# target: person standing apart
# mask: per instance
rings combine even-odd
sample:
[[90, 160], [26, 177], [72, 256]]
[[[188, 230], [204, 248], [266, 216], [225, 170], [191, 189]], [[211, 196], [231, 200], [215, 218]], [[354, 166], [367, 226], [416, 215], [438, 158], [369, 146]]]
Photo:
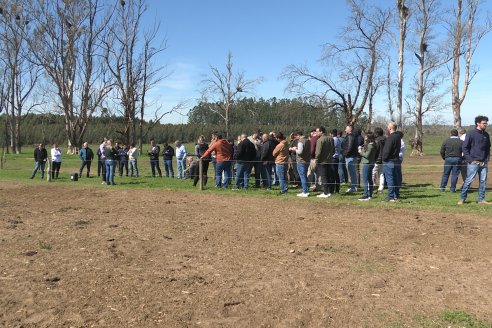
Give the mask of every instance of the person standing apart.
[[490, 156], [491, 143], [489, 134], [485, 131], [488, 124], [488, 117], [479, 115], [475, 119], [476, 128], [467, 133], [462, 148], [464, 158], [467, 163], [467, 177], [461, 189], [460, 201], [458, 201], [458, 205], [462, 205], [466, 201], [468, 190], [476, 175], [480, 175], [479, 176], [478, 204], [487, 205], [492, 204], [492, 203], [485, 200], [486, 183], [487, 179], [488, 163]]
[[184, 177], [184, 172], [186, 168], [186, 162], [187, 152], [185, 147], [180, 140], [175, 142], [176, 148], [177, 169], [177, 178], [179, 179], [183, 179]]
[[62, 152], [57, 143], [53, 144], [53, 148], [51, 150], [51, 158], [52, 162], [51, 177], [53, 179], [58, 178], [60, 169], [61, 168], [62, 158]]
[[285, 194], [288, 190], [288, 184], [287, 175], [288, 165], [289, 149], [287, 141], [283, 133], [279, 132], [275, 135], [278, 143], [273, 151], [273, 155], [275, 162], [276, 167], [276, 171], [278, 176], [280, 188], [280, 194]]
[[451, 136], [443, 142], [440, 150], [440, 154], [444, 162], [444, 166], [443, 173], [440, 186], [440, 191], [444, 193], [450, 175], [451, 173], [451, 180], [450, 191], [455, 193], [459, 174], [462, 163], [462, 147], [463, 141], [459, 139], [458, 135], [458, 131], [456, 129], [452, 129], [450, 133]]
[[30, 179], [34, 178], [38, 170], [39, 169], [40, 169], [41, 175], [41, 180], [42, 178], [43, 180], [44, 176], [45, 165], [48, 157], [47, 152], [44, 146], [44, 144], [40, 144], [35, 148], [34, 153], [35, 166], [31, 176]]
[[135, 172], [135, 177], [138, 177], [139, 175], [137, 162], [138, 152], [137, 147], [136, 149], [135, 144], [131, 144], [130, 148], [128, 152], [129, 163], [130, 167], [130, 177], [133, 177]]
[[164, 165], [166, 176], [167, 177], [169, 177], [174, 178], [173, 159], [175, 155], [175, 153], [174, 148], [167, 143], [164, 143], [163, 146], [163, 154], [162, 152], [163, 157]]
[[85, 142], [80, 150], [79, 155], [80, 158], [82, 162], [79, 171], [79, 177], [83, 176], [82, 175], [83, 168], [86, 167], [86, 176], [88, 179], [90, 175], [90, 171], [92, 160], [93, 162], [94, 155], [93, 151], [89, 148], [89, 146], [87, 142]]
[[387, 127], [389, 134], [385, 142], [382, 155], [383, 169], [388, 188], [388, 193], [386, 201], [394, 202], [400, 200], [400, 191], [401, 183], [400, 179], [401, 175], [401, 166], [399, 154], [400, 154], [401, 142], [401, 137], [396, 131], [397, 126], [395, 122], [390, 122]]

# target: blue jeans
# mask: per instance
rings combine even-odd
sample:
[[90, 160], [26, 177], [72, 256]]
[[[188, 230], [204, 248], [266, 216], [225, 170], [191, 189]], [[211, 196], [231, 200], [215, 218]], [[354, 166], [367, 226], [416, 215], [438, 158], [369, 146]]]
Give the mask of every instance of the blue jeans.
[[467, 176], [465, 180], [461, 189], [461, 198], [463, 201], [466, 200], [468, 191], [470, 186], [474, 179], [477, 174], [479, 175], [479, 186], [478, 201], [480, 202], [485, 200], [486, 182], [487, 178], [487, 174], [488, 168], [486, 162], [484, 166], [480, 166], [479, 164], [472, 164], [468, 163], [467, 168]]
[[372, 197], [373, 185], [372, 172], [374, 168], [374, 164], [364, 164], [366, 163], [362, 164], [362, 180], [361, 182], [363, 186], [364, 192], [364, 196], [371, 197]]
[[135, 171], [135, 176], [138, 177], [139, 175], [138, 171], [137, 160], [135, 159], [129, 161], [130, 167], [130, 176], [133, 177]]
[[440, 186], [440, 190], [443, 191], [445, 190], [450, 174], [451, 174], [451, 180], [450, 191], [455, 193], [459, 174], [460, 174], [461, 164], [462, 160], [461, 157], [445, 157], [444, 168]]
[[160, 177], [162, 177], [161, 168], [160, 170], [159, 160], [157, 159], [151, 159], [150, 162], [151, 167], [152, 177], [155, 177], [156, 173], [156, 169], [159, 176]]
[[355, 157], [346, 157], [345, 161], [346, 163], [348, 174], [350, 177], [351, 189], [354, 190], [356, 189], [358, 185], [357, 168], [357, 158]]
[[177, 159], [177, 178], [180, 179], [184, 178], [184, 172], [186, 168], [186, 158], [182, 158], [184, 159]]
[[105, 163], [106, 171], [106, 180], [105, 180], [108, 185], [111, 184], [115, 184], [114, 181], [115, 162], [115, 161], [110, 159], [106, 159]]
[[236, 188], [241, 188], [248, 189], [249, 185], [249, 172], [251, 167], [251, 163], [243, 162], [237, 162], [236, 165]]
[[383, 163], [383, 170], [385, 178], [388, 188], [388, 198], [400, 198], [401, 176], [401, 162], [388, 161]]
[[309, 167], [309, 163], [303, 163], [297, 162], [297, 170], [299, 174], [301, 182], [302, 188], [303, 193], [309, 193], [309, 183], [307, 175], [307, 172]]
[[36, 174], [39, 169], [41, 173], [41, 177], [43, 180], [44, 176], [45, 164], [47, 162], [43, 161], [36, 161], [34, 169], [32, 173], [32, 177], [34, 177]]
[[263, 187], [266, 189], [270, 189], [272, 184], [272, 165], [271, 163], [267, 163], [267, 164], [262, 163], [261, 168], [261, 176], [263, 183]]
[[276, 164], [276, 171], [278, 178], [280, 186], [280, 192], [283, 193], [287, 192], [288, 188], [287, 176], [286, 176], [288, 168], [288, 163], [283, 163], [281, 164]]
[[338, 167], [338, 171], [340, 182], [341, 183], [347, 182], [347, 178], [346, 173], [347, 172], [345, 158], [344, 156], [340, 154], [339, 157]]
[[[216, 181], [216, 186], [217, 188], [224, 187], [222, 188], [227, 188], [230, 180], [231, 167], [232, 167], [231, 161], [228, 161], [224, 162], [216, 162], [216, 177], [215, 175]], [[222, 183], [222, 180], [222, 174], [224, 174], [224, 179]]]
[[166, 176], [167, 177], [175, 178], [174, 177], [173, 160], [166, 160], [168, 159], [164, 160], [164, 165]]

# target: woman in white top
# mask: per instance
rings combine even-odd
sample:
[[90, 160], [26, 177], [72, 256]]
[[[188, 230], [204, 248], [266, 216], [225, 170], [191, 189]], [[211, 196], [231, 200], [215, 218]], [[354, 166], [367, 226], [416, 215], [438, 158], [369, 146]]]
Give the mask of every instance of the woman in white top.
[[58, 145], [59, 144], [53, 144], [53, 148], [51, 150], [51, 159], [52, 163], [51, 172], [51, 178], [53, 179], [58, 178], [60, 169], [61, 168], [62, 158], [62, 152]]

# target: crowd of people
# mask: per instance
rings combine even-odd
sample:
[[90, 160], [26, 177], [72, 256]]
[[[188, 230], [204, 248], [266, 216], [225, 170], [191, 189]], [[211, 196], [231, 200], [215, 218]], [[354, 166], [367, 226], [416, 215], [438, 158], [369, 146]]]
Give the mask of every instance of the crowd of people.
[[[269, 190], [275, 185], [279, 185], [279, 194], [286, 194], [290, 186], [295, 185], [301, 189], [297, 196], [308, 197], [315, 191], [318, 198], [327, 198], [341, 191], [341, 185], [348, 184], [347, 193], [362, 192], [359, 201], [372, 200], [374, 193], [381, 194], [387, 187], [386, 202], [397, 202], [401, 199], [400, 190], [403, 182], [402, 165], [405, 149], [402, 132], [397, 130], [397, 123], [389, 122], [385, 132], [381, 127], [364, 133], [352, 126], [347, 126], [343, 132], [336, 129], [328, 131], [322, 126], [312, 130], [305, 136], [301, 130], [290, 133], [290, 140], [281, 132], [262, 133], [259, 129], [249, 134], [240, 134], [235, 141], [225, 139], [219, 131], [212, 133], [210, 144], [206, 142], [204, 136], [200, 136], [195, 144], [194, 154], [189, 154], [181, 141], [175, 141], [175, 147], [164, 142], [162, 152], [155, 140], [151, 140], [148, 154], [152, 177], [164, 177], [159, 164], [162, 155], [166, 178], [192, 179], [194, 187], [202, 179], [206, 186], [210, 162], [214, 168], [215, 188], [228, 188], [231, 184], [233, 190], [250, 189], [250, 177], [254, 177], [254, 187]], [[460, 172], [464, 181], [458, 204], [462, 204], [466, 201], [469, 188], [475, 177], [479, 174], [479, 188], [478, 203], [489, 204], [485, 199], [488, 162], [490, 155], [490, 137], [485, 130], [489, 119], [485, 116], [476, 116], [474, 129], [468, 133], [464, 130], [451, 130], [451, 136], [443, 142], [440, 153], [445, 163], [439, 191], [444, 192], [451, 174], [450, 192], [455, 192]], [[115, 185], [114, 177], [117, 173], [121, 176], [138, 177], [138, 151], [135, 145], [120, 145], [104, 138], [97, 150], [97, 175], [102, 177], [102, 184]], [[86, 177], [90, 176], [91, 164], [94, 160], [94, 154], [86, 141], [78, 152], [81, 162], [78, 176], [82, 177], [83, 170], [86, 169]], [[62, 160], [62, 151], [55, 143], [50, 153], [50, 174], [52, 179], [58, 178]], [[35, 166], [30, 179], [40, 170], [43, 179], [48, 154], [42, 143], [34, 151]], [[174, 170], [174, 157], [176, 158], [177, 175]]]

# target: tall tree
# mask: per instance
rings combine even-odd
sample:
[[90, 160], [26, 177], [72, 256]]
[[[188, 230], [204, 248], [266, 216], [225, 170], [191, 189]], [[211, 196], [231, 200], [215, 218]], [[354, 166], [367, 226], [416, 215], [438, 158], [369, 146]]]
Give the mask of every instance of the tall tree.
[[245, 77], [244, 72], [234, 73], [233, 68], [232, 53], [229, 51], [227, 59], [226, 67], [225, 71], [222, 71], [216, 67], [210, 65], [211, 75], [202, 81], [203, 86], [202, 93], [203, 102], [211, 103], [208, 109], [220, 117], [224, 124], [226, 136], [229, 137], [231, 120], [231, 111], [234, 109], [235, 103], [240, 97], [242, 93], [250, 93], [256, 85], [261, 81], [261, 77], [253, 80], [247, 80]]
[[[137, 135], [136, 124], [140, 112], [141, 123], [145, 113], [145, 97], [149, 90], [165, 77], [163, 73], [164, 66], [154, 66], [153, 64], [156, 56], [166, 49], [166, 39], [159, 40], [159, 24], [154, 24], [149, 31], [144, 31], [142, 24], [147, 8], [145, 0], [128, 0], [120, 1], [116, 4], [114, 20], [109, 27], [109, 32], [104, 40], [105, 60], [110, 71], [116, 87], [113, 97], [121, 108], [124, 119], [123, 126], [117, 131], [122, 141], [127, 144], [132, 143], [136, 144]], [[140, 140], [142, 140], [143, 128], [140, 124]]]
[[282, 77], [288, 81], [287, 90], [296, 93], [300, 96], [317, 97], [328, 100], [327, 98], [332, 97], [332, 104], [343, 111], [347, 124], [352, 125], [357, 123], [359, 118], [366, 109], [366, 105], [375, 89], [374, 82], [377, 78], [379, 65], [381, 61], [382, 48], [390, 21], [391, 15], [389, 10], [375, 6], [367, 7], [363, 1], [349, 0], [348, 2], [351, 8], [351, 15], [347, 24], [339, 37], [340, 43], [325, 45], [325, 52], [322, 59], [332, 68], [331, 74], [338, 77], [334, 79], [330, 78], [330, 74], [320, 74], [311, 72], [304, 66], [289, 65], [284, 71]]
[[[479, 8], [481, 4], [481, 0], [457, 0], [454, 15], [455, 18], [454, 23], [450, 28], [453, 47], [452, 58], [453, 56], [452, 80], [452, 84], [451, 88], [452, 96], [453, 123], [456, 128], [460, 128], [462, 124], [461, 117], [461, 107], [465, 99], [470, 83], [477, 72], [476, 68], [472, 67], [472, 58], [482, 38], [492, 30], [492, 24], [489, 18], [484, 24], [480, 24], [479, 17]], [[461, 64], [464, 63], [464, 74], [461, 76]]]
[[409, 17], [410, 13], [409, 9], [406, 5], [404, 0], [397, 0], [397, 5], [399, 16], [399, 35], [398, 58], [398, 70], [397, 93], [397, 113], [398, 111], [397, 123], [400, 128], [403, 126], [403, 90], [404, 68], [404, 63], [405, 43], [407, 35], [407, 24]]
[[107, 75], [107, 69], [102, 58], [100, 41], [105, 32], [105, 28], [111, 17], [111, 13], [106, 11], [100, 0], [32, 0], [30, 17], [35, 25], [33, 38], [29, 39], [33, 62], [41, 66], [54, 90], [55, 99], [51, 99], [65, 115], [65, 129], [70, 147], [77, 147], [81, 145], [89, 122], [93, 115], [101, 105], [111, 88]]

